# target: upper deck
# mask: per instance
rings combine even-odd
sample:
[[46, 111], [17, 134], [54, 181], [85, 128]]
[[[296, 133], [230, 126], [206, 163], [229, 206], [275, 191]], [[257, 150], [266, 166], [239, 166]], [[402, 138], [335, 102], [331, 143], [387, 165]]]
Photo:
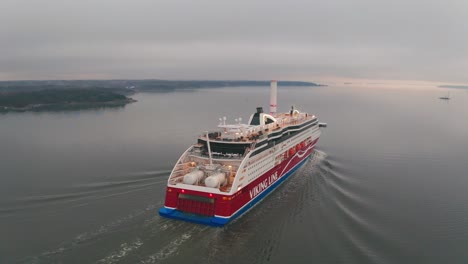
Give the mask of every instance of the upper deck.
[[[281, 113], [272, 118], [272, 116], [266, 114], [263, 116], [266, 120], [258, 125], [236, 124], [221, 124], [217, 127], [221, 129], [220, 130], [208, 133], [209, 142], [215, 143], [251, 144], [268, 137], [268, 135], [289, 126], [300, 125], [316, 118], [314, 115], [310, 115], [306, 113], [301, 113], [296, 110], [292, 113]], [[199, 139], [206, 141], [207, 139], [207, 134], [199, 135]], [[268, 123], [269, 119], [272, 122]]]

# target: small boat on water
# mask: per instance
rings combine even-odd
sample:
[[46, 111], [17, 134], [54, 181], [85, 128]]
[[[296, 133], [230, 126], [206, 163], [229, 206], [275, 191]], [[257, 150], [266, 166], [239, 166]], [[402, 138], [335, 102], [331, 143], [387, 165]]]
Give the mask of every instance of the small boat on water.
[[450, 92], [448, 92], [446, 96], [439, 97], [439, 99], [444, 100], [450, 100]]

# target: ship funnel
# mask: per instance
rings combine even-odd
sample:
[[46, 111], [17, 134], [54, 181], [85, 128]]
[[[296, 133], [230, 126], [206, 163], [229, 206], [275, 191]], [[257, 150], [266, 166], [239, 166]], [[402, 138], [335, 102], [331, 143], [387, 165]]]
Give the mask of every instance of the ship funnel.
[[270, 115], [275, 116], [277, 111], [277, 81], [273, 80], [272, 82], [271, 80], [270, 91]]

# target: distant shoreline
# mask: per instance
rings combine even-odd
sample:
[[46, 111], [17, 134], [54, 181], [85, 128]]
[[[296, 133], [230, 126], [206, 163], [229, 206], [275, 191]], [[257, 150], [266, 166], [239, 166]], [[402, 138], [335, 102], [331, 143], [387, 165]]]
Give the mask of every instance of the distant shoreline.
[[468, 86], [466, 85], [441, 85], [437, 87], [441, 88], [445, 88], [460, 89], [468, 89]]
[[[52, 111], [69, 110], [75, 110], [105, 107], [118, 107], [137, 101], [127, 96], [138, 92], [159, 92], [166, 93], [168, 92], [230, 87], [261, 87], [270, 85], [270, 81], [183, 81], [161, 80], [72, 80], [68, 81], [56, 80], [50, 81], [0, 81], [0, 112]], [[278, 86], [295, 87], [293, 86], [306, 87], [310, 87], [327, 86], [310, 82], [292, 81], [278, 81]]]
[[[149, 80], [61, 80], [39, 81], [0, 81], [0, 92], [9, 92], [30, 91], [48, 89], [75, 89], [79, 88], [90, 89], [118, 89], [121, 91], [169, 91], [183, 89], [212, 88], [231, 87], [258, 86], [269, 86], [271, 81], [252, 81], [244, 80], [240, 81], [224, 80], [215, 81], [209, 80], [195, 80], [191, 81], [173, 80]], [[278, 81], [278, 86], [327, 86], [311, 82], [293, 81]]]

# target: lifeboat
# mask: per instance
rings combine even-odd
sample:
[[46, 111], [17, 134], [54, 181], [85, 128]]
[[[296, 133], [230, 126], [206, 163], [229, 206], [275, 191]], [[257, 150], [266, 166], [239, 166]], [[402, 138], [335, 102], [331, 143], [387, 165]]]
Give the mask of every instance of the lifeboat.
[[294, 155], [296, 151], [295, 152], [295, 148], [291, 148], [289, 151], [290, 156]]

